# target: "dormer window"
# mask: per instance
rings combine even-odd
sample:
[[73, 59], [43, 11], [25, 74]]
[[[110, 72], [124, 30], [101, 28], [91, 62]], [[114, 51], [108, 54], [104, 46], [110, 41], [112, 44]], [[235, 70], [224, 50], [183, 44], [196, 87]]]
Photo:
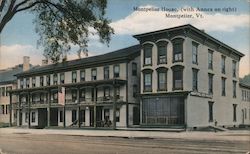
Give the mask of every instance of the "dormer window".
[[144, 65], [152, 65], [152, 49], [153, 45], [149, 44], [145, 44], [147, 45], [144, 45], [144, 50], [143, 48], [144, 52]]
[[183, 45], [184, 39], [180, 38], [177, 38], [173, 40], [173, 62], [182, 62], [183, 60]]

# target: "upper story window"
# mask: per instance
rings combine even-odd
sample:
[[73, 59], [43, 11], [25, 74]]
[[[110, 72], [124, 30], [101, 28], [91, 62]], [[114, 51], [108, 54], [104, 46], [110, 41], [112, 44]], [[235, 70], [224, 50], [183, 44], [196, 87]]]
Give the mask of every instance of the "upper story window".
[[144, 92], [151, 92], [152, 90], [152, 73], [153, 71], [148, 69], [143, 71], [143, 75], [144, 81], [143, 79], [144, 84], [143, 82], [144, 88]]
[[6, 86], [6, 96], [9, 96], [10, 92], [8, 92], [12, 90], [12, 86], [8, 86], [7, 88]]
[[105, 80], [109, 79], [109, 66], [105, 66], [104, 69], [104, 78]]
[[226, 57], [225, 56], [221, 56], [221, 73], [225, 74], [226, 73], [225, 70], [225, 65]]
[[192, 69], [193, 77], [193, 82], [192, 87], [193, 91], [198, 91], [198, 69]]
[[182, 90], [183, 88], [183, 68], [185, 67], [181, 66], [174, 66], [176, 67], [172, 67], [173, 73], [173, 90]]
[[47, 75], [46, 78], [46, 85], [49, 86], [50, 86], [50, 75]]
[[105, 99], [110, 99], [110, 87], [104, 87], [104, 95]]
[[115, 65], [114, 68], [114, 78], [118, 78], [120, 73], [120, 66], [119, 65]]
[[44, 77], [42, 76], [40, 76], [40, 86], [44, 86]]
[[221, 91], [222, 89], [221, 94], [222, 96], [226, 96], [226, 78], [222, 77], [221, 80], [221, 88], [222, 86]]
[[209, 94], [213, 94], [213, 74], [210, 74], [209, 72], [208, 77], [208, 92]]
[[72, 98], [72, 102], [75, 102], [77, 99], [77, 91], [74, 89], [71, 90]]
[[91, 72], [91, 78], [92, 82], [93, 80], [97, 80], [97, 70], [96, 69], [92, 69]]
[[56, 72], [53, 76], [53, 84], [56, 85], [57, 85], [58, 81], [58, 76]]
[[192, 42], [192, 63], [194, 64], [198, 64], [198, 43]]
[[60, 83], [63, 84], [65, 83], [65, 73], [60, 73]]
[[165, 41], [161, 41], [157, 43], [158, 55], [158, 64], [163, 64], [167, 63], [167, 42]]
[[30, 79], [28, 78], [26, 78], [26, 88], [29, 88], [30, 86]]
[[137, 63], [133, 62], [132, 65], [132, 74], [133, 76], [137, 76]]
[[81, 89], [80, 92], [80, 101], [85, 101], [85, 96], [86, 98], [85, 94], [86, 96], [86, 90], [85, 89]]
[[153, 45], [149, 44], [145, 44], [147, 45], [144, 45], [144, 65], [151, 65], [152, 63], [152, 49]]
[[80, 81], [82, 81], [80, 82], [85, 81], [85, 70], [81, 70], [80, 73]]
[[236, 89], [237, 81], [233, 81], [233, 98], [236, 98]]
[[24, 78], [20, 79], [20, 89], [23, 89], [24, 87], [24, 79], [22, 79]]
[[181, 38], [177, 38], [173, 40], [173, 62], [176, 62], [183, 61], [183, 45], [184, 39]]
[[1, 90], [1, 96], [5, 96], [5, 87], [2, 87]]
[[138, 87], [135, 83], [133, 86], [133, 97], [136, 97], [138, 93]]
[[36, 77], [32, 77], [32, 87], [36, 87]]
[[116, 96], [118, 100], [120, 97], [120, 86], [117, 86], [116, 89]]
[[77, 72], [76, 71], [72, 71], [72, 83], [76, 83], [77, 81]]
[[233, 60], [232, 63], [232, 76], [235, 77], [236, 77], [236, 61]]
[[163, 68], [159, 68], [157, 71], [158, 75], [158, 91], [166, 91], [167, 89], [167, 69]]
[[208, 69], [211, 69], [212, 71], [213, 67], [213, 51], [212, 50], [208, 50]]

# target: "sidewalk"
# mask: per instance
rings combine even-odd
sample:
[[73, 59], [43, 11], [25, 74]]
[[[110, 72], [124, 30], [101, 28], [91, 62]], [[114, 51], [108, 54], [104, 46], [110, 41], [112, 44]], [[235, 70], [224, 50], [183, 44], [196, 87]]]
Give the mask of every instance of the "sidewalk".
[[224, 140], [245, 141], [250, 141], [250, 131], [244, 130], [231, 131], [219, 132], [199, 132], [195, 131], [173, 132], [151, 131], [138, 131], [132, 130], [134, 131], [124, 130], [90, 130], [68, 129], [31, 129], [25, 128], [12, 127], [8, 128], [0, 128], [0, 135], [3, 134], [32, 134], [47, 135], [51, 134], [58, 135], [72, 135], [83, 136], [104, 137], [112, 137], [133, 138], [145, 138], [166, 139], [170, 139], [172, 138], [179, 139], [206, 140], [216, 140], [220, 141]]

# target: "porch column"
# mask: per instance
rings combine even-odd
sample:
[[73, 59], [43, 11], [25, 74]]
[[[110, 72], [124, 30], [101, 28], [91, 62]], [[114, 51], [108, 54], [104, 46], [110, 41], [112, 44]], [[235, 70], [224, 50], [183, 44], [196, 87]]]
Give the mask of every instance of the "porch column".
[[113, 91], [113, 129], [116, 129], [116, 107], [117, 95], [117, 91], [115, 83], [113, 86], [114, 91], [113, 89], [114, 93]]
[[94, 127], [96, 128], [97, 127], [96, 118], [97, 120], [96, 115], [96, 101], [97, 95], [96, 97], [97, 94], [96, 87], [94, 87]]
[[19, 92], [18, 98], [19, 96], [18, 110], [19, 110], [18, 115], [18, 123], [20, 127], [22, 124], [22, 120], [21, 116], [22, 118], [21, 113], [22, 115], [21, 108], [21, 96]]
[[31, 119], [30, 112], [30, 93], [28, 93], [28, 128], [30, 128], [31, 124], [30, 117]]
[[77, 95], [78, 109], [78, 127], [80, 128], [81, 127], [80, 118], [80, 95], [79, 88], [77, 88]]
[[66, 125], [66, 106], [65, 108], [66, 104], [66, 86], [65, 88], [65, 99], [64, 97], [65, 100], [64, 101], [65, 103], [63, 107], [63, 126], [65, 129]]
[[12, 127], [12, 93], [10, 91], [10, 102], [9, 111], [10, 117], [9, 122], [9, 126]]
[[48, 94], [48, 101], [47, 99], [48, 103], [47, 114], [47, 127], [50, 127], [50, 113], [51, 99], [51, 94], [50, 89], [47, 94]]

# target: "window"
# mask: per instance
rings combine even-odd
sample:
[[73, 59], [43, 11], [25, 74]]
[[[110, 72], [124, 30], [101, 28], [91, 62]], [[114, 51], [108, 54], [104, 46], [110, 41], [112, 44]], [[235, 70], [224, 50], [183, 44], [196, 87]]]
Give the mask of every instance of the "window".
[[9, 90], [10, 92], [12, 90], [12, 86], [8, 86], [7, 88], [6, 86], [6, 96], [9, 96], [10, 94]]
[[193, 88], [192, 87], [193, 91], [198, 91], [198, 69], [192, 69], [193, 73], [193, 82], [192, 86]]
[[63, 84], [65, 83], [65, 73], [60, 73], [60, 83]]
[[183, 61], [183, 45], [184, 39], [178, 38], [176, 39], [174, 39], [173, 42], [173, 62], [176, 62]]
[[31, 87], [28, 85], [30, 85], [30, 81], [29, 78], [26, 78], [26, 88], [27, 88]]
[[116, 96], [118, 100], [120, 97], [120, 86], [117, 86], [116, 89]]
[[236, 77], [236, 61], [233, 60], [232, 63], [232, 74], [233, 72], [232, 76], [235, 77]]
[[5, 114], [5, 109], [4, 105], [1, 105], [1, 114]]
[[213, 51], [212, 50], [208, 50], [208, 69], [211, 69], [212, 71], [213, 67]]
[[40, 86], [44, 86], [44, 85], [43, 82], [44, 84], [44, 80], [43, 76], [40, 76]]
[[138, 86], [137, 85], [133, 85], [133, 97], [136, 97], [138, 92]]
[[221, 78], [221, 83], [222, 89], [220, 90], [222, 90], [221, 94], [222, 96], [226, 96], [226, 78], [221, 77], [223, 78]]
[[29, 117], [29, 113], [27, 112], [25, 112], [25, 121], [27, 124]]
[[236, 89], [237, 81], [233, 81], [233, 98], [236, 98]]
[[75, 102], [77, 99], [77, 91], [75, 90], [71, 90], [72, 98], [72, 102]]
[[72, 71], [72, 83], [76, 83], [77, 81], [77, 72], [76, 71]]
[[209, 94], [213, 94], [213, 74], [210, 74], [209, 72], [208, 77], [208, 92]]
[[104, 100], [109, 100], [110, 98], [110, 87], [104, 87]]
[[225, 70], [225, 63], [226, 57], [225, 56], [221, 56], [221, 73], [225, 74], [226, 73]]
[[85, 92], [86, 94], [85, 89], [81, 89], [80, 92], [80, 101], [85, 101]]
[[60, 112], [59, 115], [60, 113], [59, 120], [61, 122], [63, 122], [63, 111], [62, 110], [58, 111]]
[[50, 86], [50, 75], [47, 75], [46, 78], [46, 85], [49, 86]]
[[209, 122], [213, 122], [213, 106], [214, 102], [208, 102], [209, 106]]
[[167, 69], [161, 68], [163, 69], [159, 69], [157, 70], [158, 74], [158, 91], [166, 91], [167, 89]]
[[23, 89], [24, 85], [24, 83], [23, 79], [20, 79], [20, 88]]
[[153, 45], [149, 44], [145, 44], [147, 45], [144, 45], [144, 65], [151, 65], [152, 63], [152, 49]]
[[91, 91], [91, 101], [93, 101], [97, 98], [95, 98], [96, 94], [95, 96], [96, 93], [94, 88], [92, 88]]
[[9, 105], [6, 105], [5, 110], [5, 114], [8, 114], [9, 109]]
[[194, 64], [198, 64], [198, 44], [194, 42], [192, 42], [192, 63]]
[[105, 66], [104, 69], [104, 78], [105, 80], [109, 79], [109, 66]]
[[95, 80], [97, 80], [97, 70], [96, 69], [92, 69], [91, 73], [91, 77], [92, 81]]
[[158, 55], [158, 64], [162, 64], [167, 63], [167, 42], [165, 41], [161, 41], [157, 43]]
[[134, 63], [133, 61], [132, 66], [132, 74], [133, 76], [137, 76], [137, 63]]
[[36, 78], [34, 77], [32, 77], [32, 87], [36, 87]]
[[145, 72], [144, 75], [144, 91], [147, 92], [151, 92], [152, 90], [152, 72]]
[[179, 66], [176, 66], [172, 68], [173, 70], [173, 90], [182, 90], [183, 88], [183, 67]]
[[233, 104], [233, 121], [236, 122], [237, 121], [236, 110], [237, 104]]
[[119, 65], [115, 65], [114, 68], [114, 78], [118, 78], [120, 73], [120, 66]]
[[59, 75], [55, 74], [53, 76], [53, 84], [56, 85], [57, 85], [58, 80], [58, 76]]
[[80, 73], [80, 81], [82, 81], [80, 82], [85, 81], [85, 70], [81, 70]]
[[120, 110], [118, 109], [116, 109], [116, 122], [120, 122]]
[[72, 110], [72, 122], [75, 122], [76, 121], [76, 117], [77, 111], [76, 110]]
[[32, 112], [32, 122], [35, 122], [36, 116], [35, 112]]
[[1, 96], [5, 96], [5, 87], [2, 87], [1, 90]]

